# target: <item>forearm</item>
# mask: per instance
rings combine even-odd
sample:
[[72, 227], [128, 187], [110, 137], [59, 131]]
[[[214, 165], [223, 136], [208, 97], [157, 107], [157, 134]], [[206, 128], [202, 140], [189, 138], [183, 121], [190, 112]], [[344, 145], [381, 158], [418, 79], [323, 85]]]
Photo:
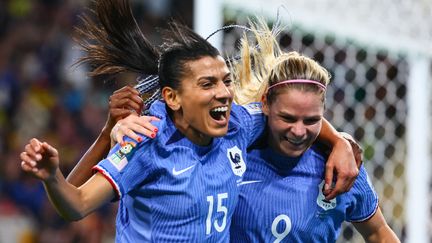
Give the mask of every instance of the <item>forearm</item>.
[[318, 137], [318, 140], [323, 143], [332, 147], [338, 142], [343, 141], [344, 141], [343, 137], [340, 134], [326, 119], [323, 119], [322, 126], [322, 128]]
[[366, 242], [371, 243], [399, 243], [400, 241], [397, 237], [395, 233], [392, 231], [388, 225], [385, 225], [380, 228], [380, 229], [366, 237], [364, 237]]
[[80, 186], [85, 182], [93, 175], [92, 170], [93, 166], [103, 159], [108, 153], [110, 149], [110, 132], [108, 129], [104, 128], [98, 137], [95, 141], [83, 156], [67, 177], [67, 181], [73, 185]]
[[378, 208], [375, 214], [369, 219], [367, 221], [354, 223], [353, 224], [360, 234], [362, 235], [366, 242], [375, 243], [399, 243], [400, 241], [396, 235], [388, 225], [385, 220], [380, 208]]
[[56, 210], [61, 216], [67, 220], [78, 220], [82, 218], [86, 215], [85, 209], [85, 204], [82, 199], [81, 190], [72, 185], [67, 182], [59, 169], [58, 168], [56, 174], [53, 178], [43, 182], [45, 189], [50, 200], [52, 204]]

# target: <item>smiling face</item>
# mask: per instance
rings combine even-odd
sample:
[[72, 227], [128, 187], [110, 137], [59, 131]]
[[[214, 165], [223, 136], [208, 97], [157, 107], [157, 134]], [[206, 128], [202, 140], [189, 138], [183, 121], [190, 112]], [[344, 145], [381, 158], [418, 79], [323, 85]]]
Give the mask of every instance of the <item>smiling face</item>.
[[268, 143], [274, 150], [284, 155], [292, 157], [297, 157], [304, 153], [312, 144], [316, 139], [321, 129], [324, 108], [322, 96], [314, 92], [302, 91], [295, 89], [287, 89], [279, 93], [271, 104], [267, 104], [267, 100], [263, 99], [263, 111], [268, 117], [268, 124], [269, 130]]
[[173, 119], [176, 126], [181, 132], [193, 142], [200, 145], [206, 145], [210, 143], [212, 138], [223, 136], [227, 133], [229, 117], [233, 96], [233, 92], [231, 84], [230, 73], [223, 58], [219, 56], [215, 57], [206, 56], [193, 61], [188, 61], [185, 65], [187, 73], [181, 80], [180, 89], [172, 91], [171, 101], [168, 101], [170, 108], [174, 111], [173, 115]]

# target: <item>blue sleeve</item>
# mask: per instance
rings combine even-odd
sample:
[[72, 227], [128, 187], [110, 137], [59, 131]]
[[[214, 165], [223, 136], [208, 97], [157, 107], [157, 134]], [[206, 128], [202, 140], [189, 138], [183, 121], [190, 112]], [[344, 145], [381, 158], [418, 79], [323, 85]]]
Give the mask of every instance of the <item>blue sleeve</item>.
[[116, 193], [116, 198], [117, 200], [133, 189], [146, 178], [151, 173], [153, 164], [150, 158], [155, 156], [150, 156], [153, 140], [143, 137], [144, 141], [138, 144], [133, 140], [127, 137], [125, 139], [125, 143], [122, 147], [118, 144], [111, 149], [106, 159], [99, 162], [93, 169], [99, 172], [109, 181]]
[[239, 123], [241, 128], [244, 132], [245, 138], [248, 142], [247, 146], [250, 146], [254, 142], [261, 136], [265, 129], [266, 123], [266, 116], [262, 113], [262, 109], [261, 103], [257, 102], [244, 105], [241, 106], [233, 104], [232, 113], [233, 118]]
[[356, 180], [352, 189], [348, 193], [352, 194], [353, 200], [351, 205], [348, 209], [347, 216], [347, 221], [352, 222], [361, 222], [367, 220], [374, 215], [378, 208], [378, 197], [376, 192], [374, 188], [364, 167], [361, 166], [359, 175]]

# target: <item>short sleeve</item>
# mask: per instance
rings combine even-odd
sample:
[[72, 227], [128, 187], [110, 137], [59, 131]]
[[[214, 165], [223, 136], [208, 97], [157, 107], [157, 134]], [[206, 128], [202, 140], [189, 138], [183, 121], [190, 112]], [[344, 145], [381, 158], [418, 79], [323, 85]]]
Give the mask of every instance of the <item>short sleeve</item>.
[[148, 139], [144, 138], [144, 141], [138, 144], [133, 140], [126, 137], [125, 139], [125, 143], [122, 147], [118, 144], [113, 147], [106, 158], [98, 163], [93, 169], [94, 170], [102, 174], [110, 183], [116, 192], [117, 200], [132, 190], [145, 179], [146, 179], [151, 172], [153, 163], [149, 158], [153, 158], [155, 156], [150, 156], [152, 141]]
[[353, 200], [347, 212], [347, 221], [352, 222], [362, 222], [367, 220], [375, 214], [378, 208], [378, 197], [376, 192], [371, 182], [364, 166], [361, 166], [359, 175], [356, 180], [352, 189], [348, 193], [352, 194]]

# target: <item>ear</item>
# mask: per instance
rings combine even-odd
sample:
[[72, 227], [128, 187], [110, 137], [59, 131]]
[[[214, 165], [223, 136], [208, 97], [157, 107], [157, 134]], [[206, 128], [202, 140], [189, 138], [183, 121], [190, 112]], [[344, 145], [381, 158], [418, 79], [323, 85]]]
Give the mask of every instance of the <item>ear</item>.
[[174, 111], [178, 111], [180, 108], [181, 107], [180, 102], [180, 96], [179, 96], [177, 91], [170, 87], [164, 87], [162, 90], [162, 96], [166, 103], [169, 108]]
[[262, 111], [267, 117], [269, 114], [269, 107], [267, 99], [266, 94], [263, 94], [261, 98], [262, 107]]

